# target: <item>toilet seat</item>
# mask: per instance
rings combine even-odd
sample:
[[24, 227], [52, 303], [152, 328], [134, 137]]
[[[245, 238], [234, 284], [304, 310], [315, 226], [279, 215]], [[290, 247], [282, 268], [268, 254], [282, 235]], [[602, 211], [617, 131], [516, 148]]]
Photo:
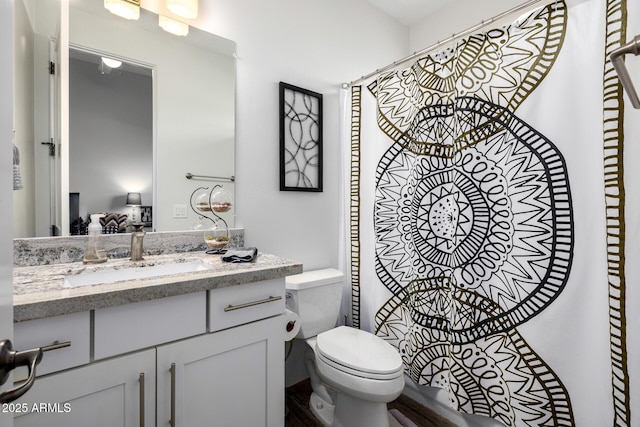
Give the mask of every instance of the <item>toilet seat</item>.
[[344, 326], [342, 326], [317, 335], [316, 344], [316, 356], [319, 361], [335, 369], [350, 375], [377, 380], [391, 380], [403, 375], [403, 367], [402, 360], [396, 349], [379, 337], [368, 332]]

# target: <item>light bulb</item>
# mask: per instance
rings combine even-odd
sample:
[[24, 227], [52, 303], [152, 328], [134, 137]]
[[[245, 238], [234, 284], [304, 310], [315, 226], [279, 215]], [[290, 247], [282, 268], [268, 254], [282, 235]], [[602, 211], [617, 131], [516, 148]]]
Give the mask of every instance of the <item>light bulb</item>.
[[188, 19], [193, 19], [197, 18], [198, 14], [198, 0], [166, 0], [166, 5], [167, 9], [177, 16]]
[[164, 30], [175, 35], [180, 36], [186, 36], [189, 31], [189, 26], [186, 24], [167, 17], [159, 14], [159, 26]]
[[140, 0], [104, 0], [104, 7], [112, 13], [125, 19], [132, 20], [138, 20], [140, 15]]

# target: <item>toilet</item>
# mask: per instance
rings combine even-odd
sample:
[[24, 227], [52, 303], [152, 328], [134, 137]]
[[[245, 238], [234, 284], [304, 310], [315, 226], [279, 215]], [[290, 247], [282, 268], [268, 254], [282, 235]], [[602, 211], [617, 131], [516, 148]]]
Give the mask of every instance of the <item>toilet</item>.
[[344, 282], [344, 275], [336, 269], [322, 269], [286, 277], [286, 307], [300, 316], [300, 330], [295, 338], [305, 340], [308, 346], [305, 356], [305, 365], [308, 371], [312, 388], [310, 407], [315, 416], [326, 426], [337, 427], [390, 427], [387, 403], [397, 398], [405, 388], [402, 359], [395, 348], [381, 338], [371, 333], [346, 326], [336, 327], [339, 313]]

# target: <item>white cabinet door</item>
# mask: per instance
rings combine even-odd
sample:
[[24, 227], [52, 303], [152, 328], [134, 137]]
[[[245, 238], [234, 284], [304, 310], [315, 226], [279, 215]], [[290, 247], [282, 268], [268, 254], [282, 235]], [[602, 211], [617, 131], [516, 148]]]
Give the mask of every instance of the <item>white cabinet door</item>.
[[[14, 403], [14, 427], [87, 427], [122, 427], [155, 426], [155, 349], [145, 351], [38, 378], [30, 391]], [[140, 374], [144, 374], [144, 399], [141, 395], [141, 379]], [[144, 420], [140, 409], [144, 408]]]
[[157, 351], [157, 417], [159, 426], [168, 425], [173, 416], [175, 427], [261, 427], [280, 427], [284, 425], [284, 321], [282, 315], [159, 347]]

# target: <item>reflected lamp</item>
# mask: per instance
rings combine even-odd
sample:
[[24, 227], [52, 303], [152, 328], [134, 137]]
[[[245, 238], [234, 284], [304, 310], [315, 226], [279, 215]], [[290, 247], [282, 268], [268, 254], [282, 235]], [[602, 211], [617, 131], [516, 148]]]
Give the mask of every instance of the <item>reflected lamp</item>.
[[141, 201], [141, 194], [138, 192], [130, 192], [127, 194], [126, 201], [126, 205], [132, 207], [132, 215], [131, 219], [133, 223], [137, 221], [136, 214], [136, 208], [142, 204]]

